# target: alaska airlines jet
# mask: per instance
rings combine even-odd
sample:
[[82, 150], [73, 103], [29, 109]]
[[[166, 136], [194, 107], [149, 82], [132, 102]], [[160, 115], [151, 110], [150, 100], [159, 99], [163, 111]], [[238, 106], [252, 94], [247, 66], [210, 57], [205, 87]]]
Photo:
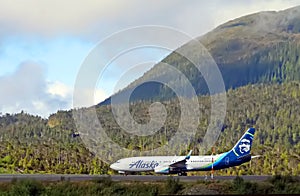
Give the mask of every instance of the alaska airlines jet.
[[221, 154], [204, 156], [191, 156], [192, 151], [190, 151], [188, 155], [184, 156], [154, 156], [134, 157], [124, 158], [119, 160], [111, 165], [110, 168], [119, 172], [125, 174], [132, 172], [140, 172], [153, 171], [160, 174], [171, 174], [186, 175], [186, 172], [191, 171], [204, 171], [217, 170], [235, 166], [240, 165], [251, 160], [251, 158], [254, 158], [250, 153], [251, 148], [255, 130], [254, 128], [249, 128], [231, 150], [227, 152]]

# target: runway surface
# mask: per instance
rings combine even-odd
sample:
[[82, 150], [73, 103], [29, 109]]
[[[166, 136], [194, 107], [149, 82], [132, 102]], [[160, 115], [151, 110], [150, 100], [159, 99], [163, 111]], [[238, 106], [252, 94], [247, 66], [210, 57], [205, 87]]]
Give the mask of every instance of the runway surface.
[[[108, 175], [64, 175], [54, 174], [56, 175], [51, 174], [47, 175], [48, 174], [11, 174], [7, 175], [5, 174], [1, 174], [0, 177], [0, 182], [9, 182], [13, 180], [14, 179], [32, 179], [40, 181], [85, 181], [96, 180], [100, 178], [108, 177]], [[167, 180], [169, 176], [167, 175], [156, 176], [148, 175], [130, 175], [126, 176], [118, 175], [114, 175], [110, 176], [112, 181], [137, 181], [148, 182], [163, 181]], [[206, 176], [173, 176], [176, 180], [178, 177], [180, 181], [185, 182], [195, 182], [199, 180], [205, 180]], [[255, 181], [262, 181], [267, 180], [267, 179], [272, 176], [256, 176], [252, 175], [254, 176], [241, 176], [244, 180]], [[232, 180], [236, 178], [236, 176], [216, 176], [215, 175], [214, 180]], [[211, 180], [209, 175], [206, 180]]]

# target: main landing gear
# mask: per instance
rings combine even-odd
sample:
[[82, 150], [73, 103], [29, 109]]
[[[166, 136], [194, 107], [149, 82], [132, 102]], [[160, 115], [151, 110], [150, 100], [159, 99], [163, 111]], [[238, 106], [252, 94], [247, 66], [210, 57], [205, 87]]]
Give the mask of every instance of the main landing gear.
[[187, 176], [187, 173], [185, 172], [180, 172], [179, 171], [178, 176]]

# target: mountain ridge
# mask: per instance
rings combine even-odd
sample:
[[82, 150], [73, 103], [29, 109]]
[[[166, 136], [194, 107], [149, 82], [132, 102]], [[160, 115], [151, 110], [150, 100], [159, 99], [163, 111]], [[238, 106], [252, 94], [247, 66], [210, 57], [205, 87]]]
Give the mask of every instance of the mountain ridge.
[[[274, 11], [261, 12], [245, 16], [232, 20], [220, 25], [213, 30], [204, 35], [197, 38], [207, 49], [216, 62], [220, 70], [224, 80], [226, 90], [249, 84], [291, 81], [300, 79], [300, 62], [297, 54], [300, 50], [300, 6], [299, 6], [276, 12]], [[149, 98], [148, 100], [167, 99], [176, 95], [172, 92], [166, 86], [161, 84], [146, 85], [142, 82], [150, 77], [155, 78], [164, 78], [163, 72], [159, 67], [161, 63], [158, 63], [141, 77], [136, 80], [122, 90], [112, 96], [120, 96], [128, 90], [137, 89], [131, 97], [131, 101], [143, 100]], [[176, 52], [180, 49], [192, 54], [197, 54], [197, 51], [193, 51], [193, 48], [189, 48], [189, 42], [167, 55], [161, 62], [166, 63], [173, 66], [187, 76], [198, 95], [209, 93], [206, 83], [201, 75], [189, 61]], [[110, 98], [100, 103], [99, 105], [110, 104]]]

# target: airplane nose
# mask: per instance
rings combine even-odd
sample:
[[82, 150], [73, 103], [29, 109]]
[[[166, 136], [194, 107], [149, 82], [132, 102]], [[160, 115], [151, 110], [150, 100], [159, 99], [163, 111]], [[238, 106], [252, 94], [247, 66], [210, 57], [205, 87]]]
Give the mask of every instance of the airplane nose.
[[117, 164], [115, 163], [114, 163], [110, 165], [110, 168], [114, 170], [118, 170]]

